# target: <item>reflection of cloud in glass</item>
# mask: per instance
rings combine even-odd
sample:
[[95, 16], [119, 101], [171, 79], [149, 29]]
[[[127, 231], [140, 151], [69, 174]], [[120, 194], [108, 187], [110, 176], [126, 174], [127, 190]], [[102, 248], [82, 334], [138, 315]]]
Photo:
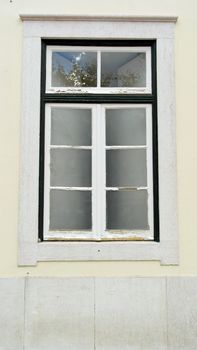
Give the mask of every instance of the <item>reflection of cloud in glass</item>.
[[75, 59], [76, 61], [80, 61], [82, 59], [82, 55], [86, 55], [86, 53], [84, 52], [80, 52], [78, 57], [77, 55]]

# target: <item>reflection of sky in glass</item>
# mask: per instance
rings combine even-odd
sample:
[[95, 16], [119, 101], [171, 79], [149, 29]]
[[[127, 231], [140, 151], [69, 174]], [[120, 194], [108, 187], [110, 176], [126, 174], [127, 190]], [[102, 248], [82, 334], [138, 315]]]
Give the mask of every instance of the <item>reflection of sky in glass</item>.
[[56, 68], [60, 65], [62, 65], [63, 66], [66, 73], [70, 73], [69, 72], [74, 64], [77, 63], [81, 66], [79, 67], [84, 67], [87, 63], [88, 65], [93, 63], [96, 64], [96, 53], [89, 52], [91, 53], [83, 52], [53, 52], [52, 55], [52, 65], [55, 69]]
[[[97, 60], [97, 54], [94, 52], [88, 52], [81, 51], [77, 52], [52, 52], [52, 85], [55, 86], [96, 86], [96, 76], [97, 66], [96, 68]], [[64, 74], [66, 79], [62, 79]]]

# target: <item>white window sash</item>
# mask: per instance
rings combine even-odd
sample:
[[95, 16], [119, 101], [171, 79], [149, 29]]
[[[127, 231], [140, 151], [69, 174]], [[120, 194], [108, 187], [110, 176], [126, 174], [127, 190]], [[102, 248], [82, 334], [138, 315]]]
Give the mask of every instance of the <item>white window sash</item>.
[[[153, 187], [152, 154], [152, 108], [150, 104], [62, 104], [54, 103], [52, 104], [46, 104], [45, 133], [45, 167], [44, 190], [44, 240], [93, 240], [97, 241], [106, 240], [126, 240], [131, 239], [154, 240], [153, 209]], [[124, 230], [113, 233], [113, 230], [106, 230], [106, 193], [110, 188], [105, 186], [106, 178], [106, 149], [114, 149], [114, 146], [106, 146], [106, 142], [105, 138], [106, 132], [105, 128], [106, 124], [106, 109], [128, 109], [145, 108], [146, 112], [146, 145], [140, 147], [146, 149], [147, 187], [138, 187], [138, 190], [146, 189], [148, 194], [148, 216], [149, 230], [133, 230], [124, 232]], [[92, 150], [92, 188], [82, 187], [50, 187], [50, 148], [71, 148], [71, 146], [50, 146], [51, 122], [51, 111], [52, 107], [68, 108], [91, 109], [92, 117], [92, 146], [87, 148]], [[81, 230], [61, 231], [57, 230], [53, 231], [49, 231], [50, 207], [50, 189], [63, 190], [77, 190], [81, 191], [90, 190], [92, 194], [92, 231]], [[116, 149], [139, 149], [140, 146], [115, 146]], [[120, 190], [120, 187], [114, 187], [110, 190]], [[77, 148], [84, 148], [83, 146]]]

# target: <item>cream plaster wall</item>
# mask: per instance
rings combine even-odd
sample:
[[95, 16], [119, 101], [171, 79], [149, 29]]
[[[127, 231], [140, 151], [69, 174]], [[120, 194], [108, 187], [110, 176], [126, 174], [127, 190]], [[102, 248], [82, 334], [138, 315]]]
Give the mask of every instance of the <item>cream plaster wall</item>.
[[[0, 116], [1, 120], [0, 137], [0, 162], [1, 166], [0, 183], [1, 190], [0, 203], [1, 240], [0, 249], [0, 276], [22, 276], [27, 274], [38, 276], [127, 276], [197, 275], [197, 206], [196, 202], [197, 194], [197, 189], [195, 185], [197, 177], [197, 145], [196, 141], [197, 125], [196, 100], [197, 90], [197, 47], [196, 43], [197, 25], [197, 2], [193, 0], [167, 0], [163, 1], [153, 0], [137, 0], [107, 1], [74, 0], [70, 1], [60, 0], [0, 0], [0, 91], [1, 109]], [[156, 262], [75, 262], [39, 263], [35, 268], [17, 267], [17, 230], [18, 208], [19, 158], [19, 133], [21, 90], [22, 25], [19, 17], [20, 13], [31, 14], [71, 14], [142, 15], [175, 16], [179, 17], [176, 27], [176, 55], [175, 59], [176, 75], [177, 130], [178, 181], [179, 230], [180, 240], [180, 265], [165, 267]]]

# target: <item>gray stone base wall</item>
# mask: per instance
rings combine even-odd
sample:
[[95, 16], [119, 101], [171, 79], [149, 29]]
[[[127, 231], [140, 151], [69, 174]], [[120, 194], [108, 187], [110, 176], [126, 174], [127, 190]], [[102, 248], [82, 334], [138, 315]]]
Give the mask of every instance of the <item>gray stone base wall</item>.
[[197, 277], [117, 278], [28, 278], [0, 278], [0, 350], [197, 350]]

